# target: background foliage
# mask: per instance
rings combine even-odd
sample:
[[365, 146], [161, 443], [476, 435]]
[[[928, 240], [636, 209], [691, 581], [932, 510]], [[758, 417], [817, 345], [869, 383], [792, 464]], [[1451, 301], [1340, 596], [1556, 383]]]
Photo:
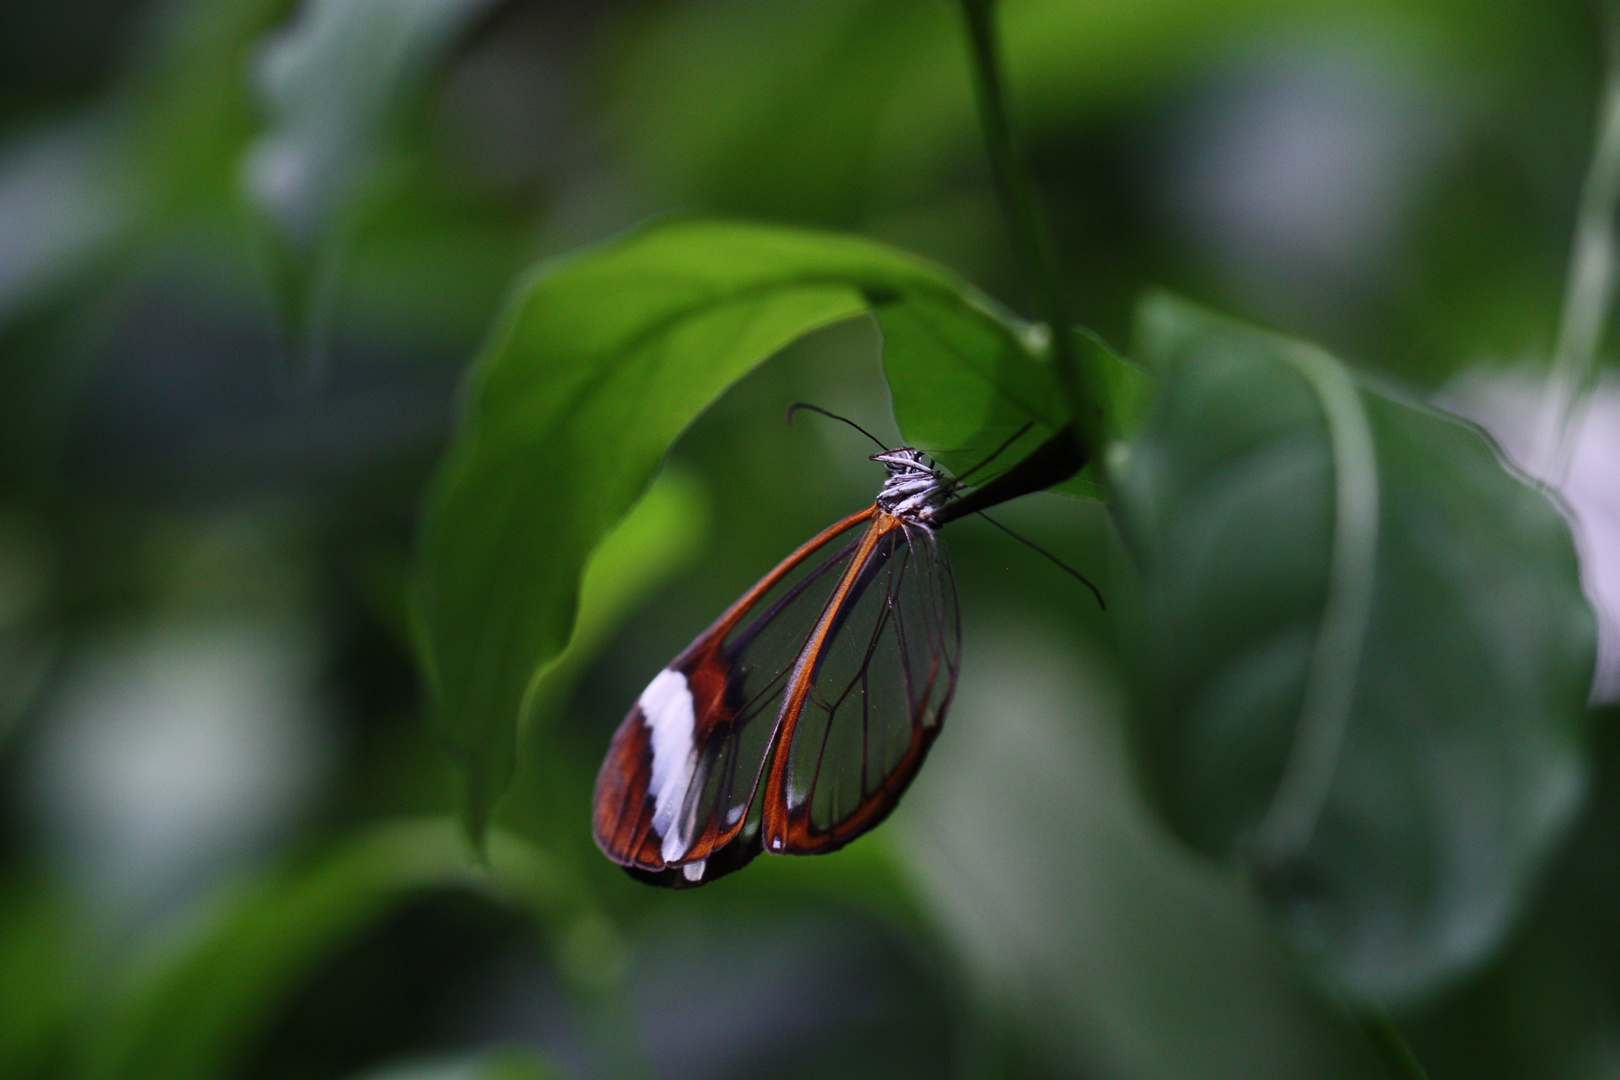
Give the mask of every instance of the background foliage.
[[[608, 735], [647, 678], [783, 552], [870, 497], [879, 477], [852, 432], [782, 410], [807, 399], [960, 460], [1025, 419], [1061, 423], [982, 160], [958, 11], [936, 0], [629, 0], [609, 6], [463, 0], [67, 0], [0, 11], [0, 985], [0, 1074], [8, 1077], [847, 1076], [1385, 1076], [1356, 1018], [1368, 998], [1389, 1006], [1434, 1078], [1607, 1076], [1617, 1033], [1620, 790], [1610, 704], [1584, 709], [1591, 629], [1560, 523], [1546, 501], [1496, 467], [1486, 441], [1421, 401], [1480, 416], [1527, 465], [1602, 78], [1597, 15], [1581, 2], [1173, 0], [1151, 5], [1005, 0], [1007, 64], [1074, 315], [1151, 372], [1162, 393], [1129, 450], [1073, 493], [1112, 487], [1118, 523], [1100, 503], [1046, 493], [1006, 507], [1009, 522], [1096, 578], [1123, 613], [1111, 621], [1061, 572], [973, 520], [947, 532], [964, 601], [964, 675], [946, 734], [892, 823], [834, 857], [768, 860], [696, 894], [646, 890], [606, 863], [588, 838], [588, 791]], [[1288, 635], [1354, 613], [1354, 545], [1315, 499], [1355, 456], [1319, 417], [1361, 417], [1382, 471], [1356, 492], [1379, 508], [1364, 617], [1379, 630], [1350, 700], [1386, 727], [1345, 727], [1347, 768], [1308, 801], [1325, 824], [1316, 847], [1266, 846], [1290, 782], [1288, 706], [1320, 674]], [[1602, 381], [1579, 431], [1569, 484], [1589, 591], [1617, 578], [1618, 392]], [[411, 647], [426, 642], [438, 688], [478, 687], [526, 726], [480, 733], [493, 708], [429, 714]], [[488, 862], [473, 864], [450, 814], [480, 790]], [[1209, 682], [1270, 690], [1198, 713], [1176, 698]], [[564, 374], [622, 362], [621, 382], [568, 398]], [[648, 356], [634, 321], [653, 311], [686, 327]], [[546, 466], [517, 474], [489, 462], [518, 443]], [[1160, 286], [1204, 304], [1138, 298]]]

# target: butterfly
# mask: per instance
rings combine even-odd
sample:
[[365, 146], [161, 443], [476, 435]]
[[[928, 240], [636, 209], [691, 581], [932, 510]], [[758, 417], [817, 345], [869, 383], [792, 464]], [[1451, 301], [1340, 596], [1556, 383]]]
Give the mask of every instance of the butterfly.
[[[738, 869], [760, 854], [816, 854], [835, 851], [880, 823], [894, 809], [939, 733], [956, 685], [960, 660], [960, 619], [953, 576], [937, 529], [950, 519], [1064, 478], [1081, 467], [1072, 450], [1034, 455], [966, 498], [958, 498], [966, 477], [952, 478], [915, 448], [903, 447], [871, 455], [888, 473], [873, 503], [828, 527], [782, 560], [652, 679], [615, 732], [598, 776], [593, 797], [594, 833], [600, 850], [639, 880], [676, 889], [701, 885]], [[990, 458], [1028, 431], [1026, 426]]]

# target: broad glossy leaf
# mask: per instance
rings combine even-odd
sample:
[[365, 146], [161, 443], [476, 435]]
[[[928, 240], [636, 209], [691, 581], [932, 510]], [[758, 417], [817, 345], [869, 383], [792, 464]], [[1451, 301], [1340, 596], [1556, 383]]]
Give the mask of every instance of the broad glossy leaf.
[[937, 456], [949, 469], [963, 471], [1028, 420], [1049, 434], [1068, 419], [1050, 368], [1031, 361], [1044, 351], [1043, 335], [978, 297], [955, 290], [927, 290], [888, 302], [884, 294], [874, 294], [874, 312], [882, 332], [885, 373], [890, 383], [897, 422], [909, 441]]
[[[430, 498], [421, 548], [419, 601], [421, 653], [438, 701], [438, 721], [466, 777], [470, 826], [476, 834], [510, 779], [518, 724], [537, 673], [566, 647], [573, 624], [581, 571], [589, 554], [645, 490], [672, 441], [727, 387], [776, 351], [813, 329], [875, 309], [887, 336], [889, 371], [903, 428], [929, 419], [989, 446], [1028, 419], [1061, 422], [1050, 410], [1058, 395], [1034, 392], [1049, 376], [1026, 343], [1032, 336], [947, 272], [876, 244], [834, 235], [732, 224], [679, 222], [654, 227], [588, 254], [543, 267], [519, 287], [493, 341], [472, 372], [462, 423]], [[955, 380], [960, 395], [931, 397], [926, 390], [933, 380]]]
[[1486, 968], [1428, 1008], [1402, 1020], [1401, 1030], [1409, 1036], [1432, 1077], [1466, 1077], [1470, 1080], [1580, 1080], [1603, 1075], [1614, 1029], [1611, 1003], [1617, 986], [1620, 928], [1613, 917], [1618, 902], [1615, 852], [1620, 841], [1619, 728], [1620, 713], [1610, 711], [1593, 713], [1592, 775], [1587, 805], [1569, 841], [1563, 844], [1513, 937]]
[[102, 1010], [88, 1013], [72, 1075], [89, 1080], [194, 1080], [234, 1075], [242, 1056], [283, 995], [326, 954], [417, 890], [458, 885], [496, 894], [544, 914], [569, 902], [560, 868], [518, 839], [497, 833], [489, 847], [489, 871], [470, 865], [465, 843], [450, 822], [439, 820], [388, 825], [346, 841], [315, 861], [222, 892], [209, 907], [170, 934], [161, 950], [143, 959], [109, 987]]
[[593, 553], [581, 578], [579, 610], [567, 648], [538, 674], [520, 711], [526, 716], [541, 716], [569, 692], [574, 680], [639, 601], [698, 555], [708, 523], [709, 512], [702, 489], [694, 478], [676, 469], [665, 469], [645, 495]]
[[1159, 297], [1144, 306], [1137, 347], [1159, 387], [1154, 410], [1116, 469], [1117, 518], [1142, 580], [1132, 648], [1140, 693], [1136, 735], [1153, 798], [1175, 831], [1204, 852], [1246, 855], [1283, 918], [1351, 991], [1397, 1002], [1416, 998], [1483, 957], [1500, 938], [1580, 799], [1583, 722], [1593, 663], [1593, 619], [1580, 590], [1568, 527], [1548, 498], [1507, 473], [1478, 429], [1368, 384], [1320, 350]]
[[1116, 352], [1097, 335], [1081, 327], [1074, 331], [1077, 353], [1082, 364], [1091, 367], [1098, 394], [1102, 397], [1101, 406], [1105, 440], [1127, 439], [1135, 433], [1150, 403], [1153, 383], [1145, 371]]

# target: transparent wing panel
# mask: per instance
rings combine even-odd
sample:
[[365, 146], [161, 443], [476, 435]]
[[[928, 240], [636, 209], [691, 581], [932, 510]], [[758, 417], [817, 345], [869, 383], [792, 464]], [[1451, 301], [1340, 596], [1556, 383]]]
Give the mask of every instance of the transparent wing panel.
[[811, 686], [786, 752], [785, 785], [786, 813], [792, 824], [785, 850], [800, 852], [831, 850], [881, 821], [903, 792], [937, 734], [953, 691], [959, 663], [959, 624], [954, 585], [943, 547], [932, 529], [901, 522], [885, 534], [864, 561], [833, 620], [830, 635], [813, 670]]

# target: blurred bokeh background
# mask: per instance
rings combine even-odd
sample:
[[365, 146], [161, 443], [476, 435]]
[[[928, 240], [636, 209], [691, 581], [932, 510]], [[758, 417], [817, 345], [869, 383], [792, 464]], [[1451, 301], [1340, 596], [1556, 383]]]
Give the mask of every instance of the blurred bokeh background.
[[[448, 431], [458, 381], [517, 273], [672, 211], [850, 229], [949, 264], [1016, 308], [1023, 302], [979, 149], [957, 12], [946, 0], [7, 0], [0, 8], [0, 987], [0, 1076], [31, 1077], [1170, 1077], [1374, 1077], [1382, 1068], [1338, 1003], [1314, 988], [1237, 874], [1178, 850], [1135, 794], [1121, 731], [1122, 693], [1107, 620], [1062, 572], [976, 521], [948, 536], [963, 596], [965, 669], [948, 730], [892, 822], [835, 857], [774, 860], [694, 894], [638, 886], [594, 852], [588, 791], [609, 734], [647, 679], [744, 587], [811, 532], [869, 500], [880, 477], [858, 435], [783, 408], [808, 399], [896, 439], [870, 324], [844, 324], [799, 344], [739, 384], [682, 439], [648, 513], [657, 556], [633, 560], [526, 740], [489, 873], [472, 867], [447, 818], [454, 788], [424, 722], [402, 599], [420, 494]], [[1315, 340], [1369, 368], [1473, 409], [1513, 447], [1536, 410], [1602, 78], [1598, 15], [1585, 0], [1004, 0], [1004, 30], [1016, 102], [1078, 317], [1123, 347], [1136, 294], [1157, 285]], [[1578, 832], [1490, 964], [1400, 1019], [1435, 1077], [1597, 1077], [1620, 1073], [1619, 789], [1601, 733], [1598, 784]], [[1591, 587], [1620, 582], [1620, 388], [1600, 387], [1577, 462]], [[1006, 508], [1007, 521], [1106, 584], [1117, 553], [1100, 506], [1040, 495]]]

